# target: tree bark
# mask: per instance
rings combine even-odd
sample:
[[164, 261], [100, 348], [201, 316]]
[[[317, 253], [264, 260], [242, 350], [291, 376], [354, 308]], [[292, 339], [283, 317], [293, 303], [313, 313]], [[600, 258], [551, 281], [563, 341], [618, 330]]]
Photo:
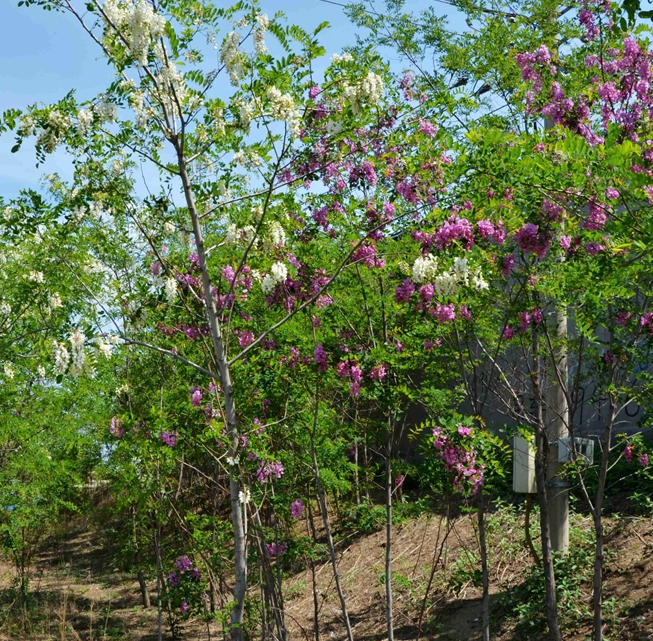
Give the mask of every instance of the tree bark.
[[150, 597], [146, 582], [144, 578], [143, 572], [139, 569], [137, 572], [137, 578], [141, 592], [142, 600], [142, 604], [144, 608], [149, 609], [151, 605]]
[[392, 464], [393, 442], [393, 430], [394, 424], [391, 416], [389, 417], [388, 426], [388, 434], [386, 458], [386, 541], [385, 568], [386, 608], [387, 629], [388, 641], [394, 641], [393, 604], [392, 581]]
[[602, 602], [602, 585], [604, 558], [604, 533], [602, 521], [602, 507], [604, 499], [605, 487], [609, 462], [611, 437], [615, 414], [613, 404], [610, 402], [610, 413], [606, 427], [601, 437], [602, 455], [597, 489], [593, 513], [595, 533], [595, 551], [593, 585], [593, 609], [594, 641], [603, 641]]
[[540, 523], [543, 565], [545, 578], [546, 612], [550, 641], [562, 641], [558, 618], [556, 586], [551, 543], [550, 524], [548, 510], [546, 464], [548, 447], [543, 414], [543, 393], [541, 360], [539, 356], [539, 346], [537, 332], [534, 328], [533, 333], [533, 364], [532, 379], [535, 402], [536, 424], [536, 451], [535, 460], [537, 493], [540, 510]]
[[[211, 336], [215, 358], [220, 376], [229, 442], [228, 454], [232, 458], [236, 456], [239, 440], [235, 403], [229, 365], [225, 352], [221, 329], [211, 289], [211, 282], [207, 264], [202, 231], [183, 152], [183, 146], [175, 139], [179, 170], [186, 202], [190, 214], [203, 287], [206, 314]], [[234, 530], [234, 553], [235, 575], [233, 594], [234, 604], [231, 614], [231, 641], [243, 641], [244, 637], [242, 628], [245, 596], [247, 587], [247, 546], [245, 530], [240, 502], [240, 482], [236, 473], [236, 466], [231, 466], [229, 472], [229, 481], [232, 523]]]
[[348, 641], [353, 641], [353, 634], [349, 618], [348, 610], [342, 588], [338, 569], [337, 560], [327, 508], [325, 496], [321, 482], [318, 463], [315, 449], [314, 434], [311, 434], [311, 450], [317, 493], [323, 520], [334, 576], [334, 580], [339, 598], [343, 617], [347, 632]]
[[477, 514], [478, 520], [479, 542], [482, 571], [482, 587], [483, 591], [482, 600], [482, 641], [490, 641], [490, 621], [489, 614], [490, 610], [489, 595], [489, 575], [487, 549], [485, 525], [484, 512], [484, 498], [482, 492], [482, 488], [479, 491], [479, 500]]

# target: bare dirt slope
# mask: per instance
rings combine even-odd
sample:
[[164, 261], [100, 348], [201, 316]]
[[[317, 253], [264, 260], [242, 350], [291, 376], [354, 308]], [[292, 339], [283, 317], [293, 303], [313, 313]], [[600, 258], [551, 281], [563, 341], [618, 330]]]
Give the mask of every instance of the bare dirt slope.
[[[27, 617], [20, 617], [5, 599], [0, 612], [0, 640], [76, 641], [105, 640], [156, 641], [157, 608], [142, 609], [139, 587], [134, 578], [112, 569], [98, 539], [89, 531], [74, 531], [41, 554], [34, 566], [31, 587], [38, 606]], [[395, 638], [415, 640], [422, 609], [422, 638], [473, 641], [480, 638], [480, 591], [474, 585], [474, 570], [478, 566], [474, 521], [462, 516], [450, 528], [438, 517], [416, 519], [394, 530], [393, 551]], [[611, 522], [612, 532], [608, 545], [612, 553], [606, 575], [607, 614], [611, 639], [626, 641], [653, 641], [653, 525], [650, 520], [623, 520]], [[386, 639], [384, 586], [385, 532], [349, 537], [339, 547], [339, 568], [356, 641], [381, 641]], [[289, 575], [285, 582], [287, 622], [290, 640], [313, 640], [316, 609], [321, 641], [347, 639], [330, 563], [319, 563], [314, 566], [315, 588], [310, 567]], [[492, 515], [487, 532], [493, 552], [491, 563], [493, 618], [493, 638], [502, 641], [541, 640], [541, 634], [525, 632], [518, 619], [501, 616], [497, 598], [520, 585], [532, 560], [525, 547], [518, 514]], [[220, 627], [195, 620], [184, 626], [183, 638], [196, 640], [223, 639]], [[590, 620], [582, 613], [565, 638], [574, 641], [588, 639]], [[0, 589], [10, 586], [13, 574], [10, 565], [0, 565]], [[586, 609], [591, 601], [590, 585], [583, 586], [578, 603]], [[588, 521], [576, 516], [576, 528], [589, 527]], [[149, 587], [154, 598], [155, 585]], [[428, 599], [423, 600], [428, 585]]]

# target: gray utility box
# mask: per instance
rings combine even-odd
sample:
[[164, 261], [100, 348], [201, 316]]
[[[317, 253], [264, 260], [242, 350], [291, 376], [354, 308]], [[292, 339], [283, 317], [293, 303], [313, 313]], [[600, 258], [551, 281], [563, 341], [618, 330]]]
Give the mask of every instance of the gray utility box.
[[[513, 491], [517, 493], [536, 493], [535, 462], [535, 447], [533, 441], [529, 442], [520, 436], [514, 436], [513, 441]], [[574, 438], [577, 459], [582, 459], [587, 465], [592, 465], [594, 458], [594, 440], [585, 438]], [[572, 461], [571, 437], [558, 439], [558, 462], [567, 463]]]
[[[583, 460], [588, 465], [592, 465], [594, 460], [594, 440], [585, 438], [574, 438], [576, 457]], [[559, 462], [566, 463], [573, 461], [572, 457], [571, 438], [567, 437], [559, 439], [558, 444], [558, 452]]]

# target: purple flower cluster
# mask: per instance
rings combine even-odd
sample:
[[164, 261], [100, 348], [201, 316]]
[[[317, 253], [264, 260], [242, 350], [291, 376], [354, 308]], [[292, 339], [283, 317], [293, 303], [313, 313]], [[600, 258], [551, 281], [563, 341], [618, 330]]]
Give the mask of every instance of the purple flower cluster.
[[[624, 449], [624, 452], [623, 452], [625, 460], [629, 463], [633, 460], [635, 454], [635, 450], [632, 444], [628, 443]], [[649, 462], [649, 458], [648, 453], [644, 452], [638, 456], [638, 461], [642, 467], [647, 467]]]
[[360, 366], [350, 361], [341, 361], [338, 365], [336, 369], [338, 376], [351, 379], [350, 390], [352, 396], [356, 397], [359, 395], [361, 388], [361, 382], [363, 379], [363, 372]]
[[328, 367], [328, 357], [326, 352], [324, 348], [321, 344], [317, 344], [314, 351], [314, 360], [320, 372], [325, 372]]
[[278, 479], [284, 474], [284, 466], [280, 461], [272, 462], [266, 461], [261, 464], [256, 473], [257, 478], [260, 483], [265, 483], [272, 474]]
[[367, 267], [374, 268], [383, 268], [385, 265], [385, 261], [383, 257], [377, 255], [376, 248], [374, 245], [369, 244], [365, 245], [361, 245], [352, 255], [352, 262], [363, 262]]
[[448, 247], [454, 242], [459, 241], [464, 249], [469, 250], [473, 247], [474, 243], [473, 232], [473, 227], [469, 220], [452, 214], [446, 222], [442, 224], [436, 232], [434, 241], [437, 248], [444, 249]]
[[197, 407], [201, 404], [203, 396], [201, 388], [196, 387], [191, 389], [191, 401], [193, 407]]
[[387, 372], [386, 366], [383, 364], [380, 364], [373, 366], [369, 374], [369, 378], [374, 381], [379, 382], [386, 376]]
[[504, 244], [506, 234], [502, 220], [495, 225], [495, 224], [488, 220], [481, 220], [477, 222], [477, 231], [480, 237], [487, 240], [491, 240], [500, 245]]
[[265, 543], [267, 551], [270, 556], [278, 556], [282, 555], [286, 553], [288, 548], [288, 544], [284, 542], [278, 544], [275, 542], [271, 543]]
[[177, 436], [176, 432], [166, 431], [160, 435], [160, 440], [167, 446], [172, 448], [176, 446]]
[[301, 518], [304, 508], [304, 503], [300, 500], [296, 500], [291, 504], [290, 509], [291, 516], [296, 519]]
[[450, 303], [446, 305], [439, 302], [431, 312], [440, 323], [444, 323], [452, 321], [456, 319], [456, 313], [454, 304]]
[[547, 252], [550, 246], [550, 240], [544, 233], [540, 231], [539, 226], [532, 223], [526, 223], [521, 229], [516, 232], [515, 236], [515, 240], [520, 249], [526, 254], [535, 254], [538, 259], [542, 259]]
[[113, 417], [110, 424], [109, 431], [111, 434], [117, 438], [122, 438], [124, 435], [124, 429], [121, 424], [120, 419], [116, 417]]
[[173, 589], [178, 587], [182, 580], [187, 577], [191, 580], [196, 581], [200, 579], [201, 575], [199, 569], [196, 567], [191, 569], [192, 565], [190, 559], [186, 556], [180, 556], [175, 562], [176, 572], [169, 573], [168, 578], [168, 582]]
[[[434, 427], [433, 432], [433, 444], [437, 451], [435, 456], [444, 462], [445, 470], [454, 474], [453, 484], [456, 491], [463, 492], [464, 484], [471, 485], [471, 493], [475, 494], [482, 488], [485, 465], [477, 465], [474, 448], [454, 443], [439, 427]], [[457, 435], [465, 439], [472, 437], [472, 429], [464, 426], [458, 426]]]
[[403, 283], [395, 288], [395, 298], [396, 302], [400, 303], [404, 303], [409, 301], [412, 295], [415, 291], [415, 286], [411, 278], [406, 278]]

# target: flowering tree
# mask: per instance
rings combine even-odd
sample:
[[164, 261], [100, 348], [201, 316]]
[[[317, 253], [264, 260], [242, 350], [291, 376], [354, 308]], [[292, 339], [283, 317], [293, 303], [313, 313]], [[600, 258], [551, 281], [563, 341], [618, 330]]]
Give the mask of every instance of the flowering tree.
[[[95, 226], [104, 243], [101, 257], [107, 273], [106, 291], [101, 292], [80, 273], [76, 274], [88, 296], [101, 309], [102, 319], [90, 318], [100, 337], [119, 336], [122, 344], [166, 354], [206, 377], [189, 391], [193, 407], [210, 401], [212, 418], [224, 426], [228, 448], [222, 464], [227, 467], [234, 539], [235, 584], [231, 623], [232, 638], [241, 639], [247, 578], [246, 507], [249, 498], [241, 456], [245, 427], [254, 417], [236, 409], [238, 401], [247, 410], [249, 362], [258, 348], [270, 349], [276, 332], [306, 309], [323, 309], [332, 303], [328, 288], [347, 266], [361, 263], [380, 270], [385, 262], [376, 250], [385, 226], [415, 211], [415, 200], [408, 197], [406, 210], [398, 213], [390, 202], [384, 203], [375, 166], [385, 151], [389, 133], [398, 128], [398, 109], [378, 109], [384, 90], [383, 67], [376, 58], [335, 55], [319, 86], [313, 72], [314, 60], [324, 52], [315, 39], [322, 25], [312, 35], [261, 14], [255, 3], [219, 10], [207, 2], [94, 2], [83, 5], [67, 0], [26, 2], [64, 10], [77, 19], [114, 68], [116, 81], [101, 96], [78, 102], [70, 95], [56, 105], [29, 108], [17, 124], [18, 145], [34, 134], [39, 158], [63, 145], [75, 156], [75, 185], [58, 196], [59, 206]], [[72, 361], [68, 367], [68, 347], [58, 347], [58, 367], [77, 373], [83, 361], [85, 334], [72, 336]], [[344, 364], [337, 372], [351, 380], [351, 393], [356, 394], [362, 374], [357, 365]], [[260, 481], [283, 472], [275, 462], [263, 462], [257, 473]], [[268, 31], [286, 57], [274, 60], [265, 41]], [[404, 166], [401, 190], [408, 195], [415, 188]], [[159, 436], [167, 448], [176, 445], [175, 435], [167, 429]], [[219, 66], [210, 66], [212, 48], [219, 48]], [[146, 173], [141, 186], [134, 175], [139, 164]], [[115, 422], [112, 435], [122, 437], [125, 427]], [[425, 137], [434, 130], [424, 123]], [[374, 376], [382, 379], [381, 363]], [[318, 350], [319, 365], [326, 363]]]

